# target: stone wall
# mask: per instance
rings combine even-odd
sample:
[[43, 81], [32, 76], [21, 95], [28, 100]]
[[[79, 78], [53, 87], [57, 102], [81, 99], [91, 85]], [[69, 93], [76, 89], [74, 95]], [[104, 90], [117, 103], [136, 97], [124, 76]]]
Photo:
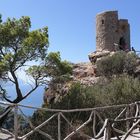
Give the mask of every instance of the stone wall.
[[122, 38], [123, 37], [125, 41], [128, 48], [129, 50], [130, 48], [130, 29], [128, 21], [129, 20], [121, 19], [119, 21], [118, 16], [118, 12], [116, 11], [109, 11], [101, 13], [96, 16], [96, 51], [101, 51], [106, 50], [111, 51], [115, 51], [116, 48], [115, 48], [114, 44], [118, 44], [118, 46], [120, 42], [120, 38]]
[[128, 48], [130, 51], [130, 45], [131, 47], [130, 40], [130, 26], [127, 19], [120, 19], [119, 21], [119, 25], [118, 28], [119, 26], [118, 30], [118, 34], [119, 32], [118, 36], [119, 40], [121, 37], [124, 37], [125, 40]]

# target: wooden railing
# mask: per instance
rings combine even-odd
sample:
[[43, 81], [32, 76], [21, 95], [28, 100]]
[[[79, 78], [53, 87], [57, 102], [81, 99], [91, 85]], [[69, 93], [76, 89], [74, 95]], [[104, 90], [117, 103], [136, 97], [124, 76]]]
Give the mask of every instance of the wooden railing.
[[[126, 104], [109, 106], [92, 108], [77, 109], [65, 110], [55, 109], [41, 108], [29, 106], [27, 106], [19, 104], [12, 104], [5, 102], [0, 102], [1, 107], [2, 106], [10, 106], [10, 108], [13, 108], [14, 116], [14, 131], [13, 133], [8, 131], [1, 128], [2, 131], [8, 133], [13, 136], [15, 140], [23, 140], [27, 138], [33, 134], [33, 133], [37, 132], [47, 138], [47, 139], [54, 140], [54, 137], [46, 132], [44, 132], [41, 128], [46, 125], [54, 119], [58, 120], [57, 121], [57, 139], [60, 140], [70, 140], [74, 135], [79, 134], [81, 133], [83, 137], [87, 138], [88, 139], [98, 139], [102, 138], [104, 140], [112, 140], [110, 139], [117, 140], [126, 140], [128, 136], [132, 135], [130, 136], [139, 137], [134, 134], [133, 135], [133, 131], [139, 128], [140, 120], [140, 102], [136, 102], [131, 104]], [[35, 127], [32, 123], [30, 119], [24, 114], [21, 108], [27, 108], [32, 109], [41, 110], [52, 113], [52, 115], [39, 125]], [[67, 116], [67, 114], [73, 113], [77, 113], [79, 112], [84, 113], [88, 115], [86, 120], [76, 126], [72, 122]], [[22, 115], [26, 122], [28, 122], [30, 126], [31, 129], [32, 130], [22, 136], [19, 136], [19, 127], [20, 121], [18, 118], [19, 112], [21, 116]], [[69, 126], [70, 130], [65, 136], [62, 136], [62, 121], [66, 123]], [[90, 123], [90, 128], [92, 131], [92, 133], [86, 135], [82, 128], [87, 128]], [[116, 117], [109, 115], [109, 117], [106, 115], [111, 113], [115, 111]], [[122, 123], [126, 125], [124, 125], [119, 128], [120, 124], [123, 124]]]

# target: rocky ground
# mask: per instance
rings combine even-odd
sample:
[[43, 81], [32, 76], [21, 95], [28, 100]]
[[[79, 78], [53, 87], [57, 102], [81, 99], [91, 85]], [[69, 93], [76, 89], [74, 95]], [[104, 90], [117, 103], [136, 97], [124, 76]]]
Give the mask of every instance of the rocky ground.
[[[68, 91], [70, 87], [73, 82], [77, 82], [81, 83], [81, 84], [86, 86], [90, 86], [94, 84], [99, 80], [99, 76], [97, 74], [96, 62], [103, 58], [107, 56], [111, 56], [116, 52], [112, 52], [106, 50], [99, 52], [96, 51], [88, 55], [90, 62], [83, 62], [75, 64], [73, 64], [73, 73], [71, 77], [72, 78], [69, 82], [57, 85], [58, 88], [54, 90], [50, 85], [48, 89], [45, 93], [44, 96], [44, 101], [51, 102], [49, 101], [53, 99], [57, 100], [60, 96], [62, 96], [69, 92]], [[139, 75], [140, 73], [140, 57], [138, 60], [138, 64], [137, 68], [135, 72], [136, 75]], [[130, 52], [127, 53], [135, 53], [130, 51]]]
[[56, 102], [59, 97], [64, 95], [68, 93], [69, 89], [73, 83], [74, 82], [78, 82], [82, 84], [83, 85], [89, 86], [92, 85], [98, 81], [99, 77], [96, 77], [96, 69], [95, 65], [91, 64], [93, 63], [88, 62], [85, 62], [81, 63], [73, 64], [73, 73], [71, 77], [71, 80], [67, 82], [62, 84], [61, 86], [60, 82], [55, 88], [50, 86], [49, 87], [46, 91], [44, 95], [44, 100], [47, 104], [48, 101], [49, 103], [53, 101]]

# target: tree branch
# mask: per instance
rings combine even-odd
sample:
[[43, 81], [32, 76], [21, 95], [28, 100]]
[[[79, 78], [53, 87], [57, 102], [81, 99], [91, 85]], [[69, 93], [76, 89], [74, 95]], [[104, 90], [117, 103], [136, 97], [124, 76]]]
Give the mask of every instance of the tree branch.
[[0, 84], [0, 90], [3, 92], [1, 93], [3, 98], [7, 101], [11, 103], [12, 103], [14, 102], [10, 100], [6, 97], [6, 93], [4, 92], [6, 92], [2, 87]]
[[13, 80], [8, 76], [7, 79], [11, 82], [15, 84], [15, 81]]
[[14, 83], [16, 88], [17, 98], [22, 99], [22, 97], [23, 97], [20, 89], [19, 86], [18, 80], [15, 74], [11, 69], [10, 71], [15, 83]]
[[13, 101], [9, 99], [4, 95], [3, 94], [3, 98], [7, 101], [11, 103], [13, 103]]
[[35, 86], [36, 87], [32, 88], [33, 89], [29, 91], [23, 98], [23, 99], [27, 98], [30, 94], [38, 88], [39, 84], [38, 83], [38, 79], [36, 79], [35, 82]]
[[5, 55], [3, 51], [2, 52], [2, 48], [1, 47], [0, 51], [4, 58]]

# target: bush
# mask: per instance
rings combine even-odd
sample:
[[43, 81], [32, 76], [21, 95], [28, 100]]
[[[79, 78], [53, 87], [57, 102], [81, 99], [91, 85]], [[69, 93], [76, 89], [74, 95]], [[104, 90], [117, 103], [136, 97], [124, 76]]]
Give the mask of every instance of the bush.
[[133, 53], [128, 53], [121, 51], [120, 52], [116, 52], [114, 55], [105, 57], [105, 58], [98, 61], [97, 62], [97, 70], [99, 75], [109, 77], [113, 75], [119, 75], [125, 73], [130, 74], [128, 75], [133, 75], [137, 65], [137, 56]]
[[129, 103], [133, 102], [138, 101], [140, 100], [140, 83], [139, 79], [135, 78], [134, 78], [131, 76], [126, 75], [122, 75], [119, 77], [114, 77], [110, 80], [108, 80], [104, 83], [101, 84], [99, 83], [94, 86], [94, 92], [95, 90], [97, 91], [96, 96], [96, 103], [100, 104], [102, 106], [111, 105], [122, 104]]

